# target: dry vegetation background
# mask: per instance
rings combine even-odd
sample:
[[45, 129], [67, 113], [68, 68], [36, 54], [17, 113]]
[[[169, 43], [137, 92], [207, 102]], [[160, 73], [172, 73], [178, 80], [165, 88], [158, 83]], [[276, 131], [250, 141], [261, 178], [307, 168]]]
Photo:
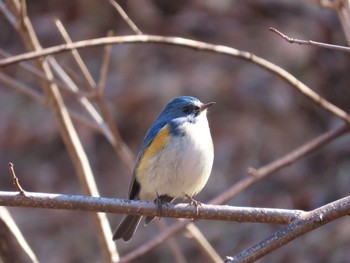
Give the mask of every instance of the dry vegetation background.
[[[274, 160], [329, 129], [339, 126], [342, 122], [313, 104], [277, 77], [248, 62], [215, 54], [177, 47], [151, 44], [114, 45], [104, 96], [122, 137], [136, 156], [145, 133], [159, 111], [173, 97], [183, 95], [195, 96], [205, 102], [217, 101], [208, 115], [215, 147], [215, 159], [212, 175], [206, 187], [196, 199], [206, 202], [246, 175], [248, 166], [258, 167]], [[144, 33], [171, 36], [179, 36], [229, 46], [254, 53], [282, 67], [333, 103], [348, 112], [350, 107], [349, 70], [350, 62], [348, 53], [307, 46], [290, 45], [268, 30], [271, 25], [294, 37], [347, 46], [341, 26], [335, 13], [304, 1], [167, 1], [120, 1], [126, 12]], [[11, 160], [16, 166], [16, 172], [26, 190], [40, 192], [83, 194], [51, 112], [20, 93], [0, 83], [0, 189], [10, 191], [14, 189], [8, 173], [7, 164]], [[350, 174], [350, 152], [348, 136], [344, 136], [311, 155], [259, 182], [229, 201], [230, 205], [311, 210], [349, 194]], [[41, 262], [101, 262], [101, 252], [89, 213], [19, 208], [10, 208], [11, 212], [23, 234]], [[74, 41], [106, 36], [107, 30], [113, 30], [115, 35], [134, 34], [107, 1], [60, 1], [54, 0], [40, 1], [28, 0], [28, 15], [42, 44], [46, 47], [63, 43], [54, 23], [54, 18], [59, 18]], [[299, 238], [264, 258], [259, 262], [350, 262], [350, 225], [347, 218], [342, 218]], [[101, 195], [107, 197], [126, 198], [131, 174], [104, 137], [79, 122], [74, 122], [92, 166]], [[277, 225], [208, 221], [200, 221], [195, 223], [222, 257], [234, 254], [248, 247], [277, 230]], [[16, 32], [4, 17], [0, 15], [0, 48], [14, 54], [26, 52]], [[130, 243], [117, 242], [120, 255], [125, 254], [160, 232], [156, 223], [146, 227], [141, 226]], [[96, 47], [79, 51], [96, 81], [100, 72], [103, 47]], [[206, 260], [189, 238], [180, 233], [176, 238], [189, 262], [202, 262]], [[143, 257], [139, 262], [176, 262], [165, 244]], [[65, 69], [78, 79], [81, 90], [86, 85], [70, 54], [61, 54], [55, 57]], [[22, 71], [15, 65], [0, 70], [39, 90], [36, 78]], [[107, 215], [113, 228], [121, 221], [121, 215]], [[68, 96], [65, 101], [70, 105]]]

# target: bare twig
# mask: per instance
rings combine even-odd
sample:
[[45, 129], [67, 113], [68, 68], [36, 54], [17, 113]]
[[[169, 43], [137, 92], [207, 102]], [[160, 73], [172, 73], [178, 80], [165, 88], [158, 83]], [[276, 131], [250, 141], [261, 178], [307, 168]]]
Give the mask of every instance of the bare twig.
[[217, 263], [221, 263], [222, 261], [222, 259], [218, 254], [213, 248], [208, 241], [194, 224], [190, 223], [191, 224], [187, 224], [186, 228], [192, 236], [198, 245], [204, 253], [205, 254], [206, 254], [211, 261], [212, 262]]
[[[60, 81], [56, 79], [51, 80], [47, 79], [47, 77], [44, 73], [40, 71], [36, 68], [27, 63], [19, 63], [19, 66], [24, 69], [27, 73], [29, 73], [42, 80], [46, 82], [51, 82], [55, 83], [58, 87], [66, 89], [68, 88]], [[10, 57], [13, 56], [13, 55], [9, 53], [4, 50], [0, 49], [0, 58]]]
[[14, 167], [13, 163], [9, 162], [8, 165], [10, 173], [13, 179], [13, 183], [16, 187], [21, 195], [25, 195], [25, 191], [24, 190], [21, 186], [19, 182], [19, 180], [15, 173], [14, 168]]
[[275, 250], [302, 235], [324, 225], [341, 217], [349, 215], [350, 201], [350, 196], [349, 196], [336, 201], [304, 214], [298, 219], [294, 221], [287, 226], [282, 228], [269, 237], [250, 248], [241, 252], [233, 257], [228, 258], [225, 262], [234, 262], [236, 263], [253, 262], [261, 258], [265, 255]]
[[10, 58], [0, 59], [0, 67], [1, 67], [27, 60], [68, 51], [75, 49], [112, 44], [141, 43], [155, 43], [173, 45], [186, 47], [204, 51], [209, 51], [235, 57], [249, 61], [275, 74], [285, 81], [316, 104], [338, 117], [350, 125], [350, 116], [344, 111], [326, 100], [285, 70], [270, 62], [249, 52], [242, 51], [222, 45], [216, 45], [184, 38], [176, 37], [170, 37], [151, 35], [134, 35], [130, 36], [122, 36], [108, 37], [81, 41], [55, 46], [38, 51], [30, 52], [19, 55]]
[[12, 13], [10, 11], [2, 0], [0, 0], [0, 10], [8, 21], [9, 21], [10, 24], [15, 25], [16, 23], [16, 19]]
[[[78, 52], [75, 48], [71, 52], [78, 66], [86, 80], [87, 80], [88, 86], [90, 89], [94, 89], [96, 86], [95, 82], [89, 71]], [[67, 44], [68, 43], [73, 43], [68, 33], [62, 23], [59, 19], [55, 19], [55, 23], [61, 35]]]
[[270, 174], [276, 171], [293, 163], [309, 154], [314, 152], [335, 139], [345, 134], [350, 131], [350, 127], [348, 125], [344, 125], [327, 132], [323, 134], [302, 145], [302, 146], [270, 163], [258, 169], [250, 168], [249, 167], [248, 172], [256, 178], [260, 178]]
[[[174, 256], [177, 263], [187, 263], [187, 261], [179, 245], [176, 241], [175, 237], [172, 237], [167, 240], [167, 244], [169, 248]], [[157, 224], [162, 232], [164, 230], [167, 228], [167, 225], [165, 221], [163, 220], [157, 220]]]
[[348, 46], [350, 43], [350, 2], [347, 0], [338, 0], [334, 1], [335, 3], [335, 11], [336, 11], [342, 26], [343, 31], [347, 40]]
[[6, 87], [10, 87], [29, 97], [40, 104], [44, 104], [45, 102], [44, 96], [38, 92], [17, 80], [11, 77], [0, 71], [0, 82], [1, 82], [5, 84], [4, 86]]
[[339, 1], [337, 0], [304, 0], [307, 2], [312, 4], [317, 5], [323, 8], [332, 10], [336, 10], [338, 5], [339, 5]]
[[127, 263], [131, 261], [141, 257], [148, 252], [164, 243], [168, 238], [182, 231], [188, 224], [192, 222], [193, 221], [187, 220], [183, 220], [171, 225], [165, 230], [160, 233], [154, 238], [146, 242], [145, 242], [137, 248], [129, 253], [125, 255], [120, 259], [119, 263]]
[[39, 262], [36, 256], [30, 247], [21, 233], [13, 218], [9, 212], [5, 207], [0, 207], [0, 257], [2, 260], [2, 262], [16, 262], [37, 263]]
[[301, 45], [309, 45], [319, 47], [336, 50], [348, 52], [350, 52], [350, 48], [348, 47], [336, 45], [309, 40], [303, 40], [292, 38], [289, 37], [278, 30], [272, 27], [270, 27], [269, 30], [275, 33], [290, 43], [295, 43]]
[[141, 31], [136, 25], [129, 17], [116, 0], [109, 0], [110, 4], [114, 7], [123, 19], [129, 26], [133, 31], [134, 33], [138, 35], [142, 35], [142, 33]]
[[[111, 45], [106, 45], [104, 49], [104, 51], [102, 63], [99, 80], [97, 86], [98, 92], [100, 97], [103, 95], [105, 88], [107, 76], [110, 60], [111, 53], [112, 47]], [[109, 37], [113, 36], [113, 32], [111, 31], [109, 31], [107, 35], [107, 37]]]

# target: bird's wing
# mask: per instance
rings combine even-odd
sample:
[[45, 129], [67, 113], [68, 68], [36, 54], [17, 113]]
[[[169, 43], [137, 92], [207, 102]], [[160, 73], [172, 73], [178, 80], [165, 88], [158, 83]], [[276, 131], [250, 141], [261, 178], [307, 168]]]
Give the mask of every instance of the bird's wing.
[[167, 140], [165, 139], [169, 132], [169, 125], [165, 122], [160, 122], [153, 125], [148, 131], [144, 139], [142, 148], [138, 154], [137, 159], [133, 173], [132, 179], [129, 190], [129, 199], [138, 199], [138, 195], [140, 191], [140, 186], [136, 179], [136, 175], [139, 169], [142, 169], [144, 165], [146, 165], [148, 159], [152, 154], [158, 150], [163, 147]]

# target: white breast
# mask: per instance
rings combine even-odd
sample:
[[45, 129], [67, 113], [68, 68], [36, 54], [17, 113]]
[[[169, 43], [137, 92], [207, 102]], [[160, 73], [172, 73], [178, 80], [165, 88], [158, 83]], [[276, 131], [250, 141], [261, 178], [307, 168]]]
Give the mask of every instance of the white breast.
[[157, 196], [166, 195], [174, 198], [187, 196], [193, 196], [203, 189], [208, 179], [211, 172], [214, 157], [213, 150], [213, 146], [205, 111], [196, 118], [199, 120], [195, 123], [187, 123], [181, 126], [180, 128], [184, 135], [173, 136], [165, 147], [159, 153], [149, 160], [147, 167], [142, 175], [140, 174], [137, 178], [141, 186], [140, 198], [149, 201], [154, 200]]

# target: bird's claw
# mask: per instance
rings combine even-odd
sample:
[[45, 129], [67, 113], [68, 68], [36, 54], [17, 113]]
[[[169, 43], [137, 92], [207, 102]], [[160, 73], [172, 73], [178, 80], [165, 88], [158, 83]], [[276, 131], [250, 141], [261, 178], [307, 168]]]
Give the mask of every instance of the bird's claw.
[[189, 202], [188, 206], [191, 206], [192, 205], [196, 207], [196, 218], [199, 214], [199, 206], [202, 206], [202, 203], [194, 199], [190, 196], [186, 194], [185, 196], [187, 197], [190, 202]]

